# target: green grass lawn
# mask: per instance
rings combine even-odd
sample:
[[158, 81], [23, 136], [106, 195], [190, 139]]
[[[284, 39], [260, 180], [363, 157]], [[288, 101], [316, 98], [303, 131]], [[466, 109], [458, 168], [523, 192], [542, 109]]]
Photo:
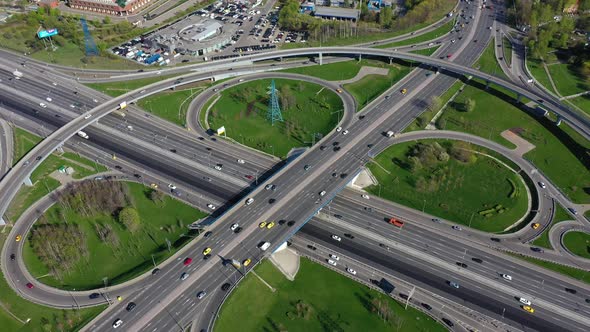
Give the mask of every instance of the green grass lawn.
[[[256, 268], [256, 273], [278, 291], [273, 292], [250, 272], [222, 306], [215, 328], [215, 332], [252, 331], [365, 331], [377, 332], [382, 331], [447, 331], [444, 327], [425, 314], [411, 307], [405, 310], [403, 305], [382, 294], [311, 261], [302, 258], [300, 268], [294, 282], [289, 281], [270, 263], [266, 261]], [[383, 322], [376, 313], [371, 311], [372, 299], [384, 299], [393, 312], [394, 322]], [[297, 302], [304, 309], [298, 311]]]
[[[24, 299], [17, 295], [8, 284], [4, 276], [0, 274], [0, 316], [0, 325], [3, 331], [18, 332], [35, 332], [58, 331], [77, 331], [89, 321], [96, 316], [106, 308], [106, 306], [100, 306], [79, 310], [61, 310], [35, 304]], [[0, 233], [0, 247], [3, 247], [4, 243], [9, 232]], [[22, 323], [12, 315], [23, 321], [30, 319], [29, 323]]]
[[555, 94], [555, 91], [551, 85], [549, 77], [546, 72], [540, 59], [536, 59], [529, 57], [527, 59], [527, 66], [531, 74], [537, 82]]
[[455, 20], [450, 20], [450, 21], [435, 29], [427, 33], [422, 34], [415, 37], [396, 42], [375, 46], [380, 49], [388, 48], [392, 48], [402, 46], [410, 45], [425, 42], [437, 38], [446, 34], [451, 30], [454, 24]]
[[360, 61], [354, 60], [338, 62], [326, 64], [301, 67], [286, 69], [282, 70], [282, 72], [294, 73], [299, 74], [316, 77], [326, 80], [331, 81], [347, 80], [355, 77], [363, 66], [373, 66], [384, 67], [385, 63], [380, 61], [372, 60], [369, 61], [364, 59]]
[[567, 100], [577, 106], [588, 115], [590, 116], [590, 96], [589, 94], [577, 97]]
[[137, 105], [146, 111], [159, 117], [181, 126], [186, 126], [186, 113], [191, 101], [203, 90], [207, 88], [210, 84], [204, 84], [190, 89], [168, 90], [145, 98], [138, 101]]
[[572, 68], [571, 70], [571, 65], [565, 63], [561, 64], [552, 64], [547, 66], [557, 89], [562, 96], [567, 96], [583, 92], [590, 90], [590, 84], [586, 83], [583, 77], [579, 76]]
[[564, 239], [563, 237], [563, 242], [565, 246], [569, 251], [578, 256], [585, 258], [590, 259], [590, 234], [582, 232], [572, 232], [565, 233]]
[[513, 50], [511, 42], [505, 37], [503, 37], [503, 51], [505, 60], [508, 65], [511, 65], [512, 54]]
[[[155, 205], [147, 196], [150, 189], [140, 184], [134, 183], [127, 183], [142, 222], [142, 229], [137, 233], [133, 234], [126, 229], [110, 215], [82, 216], [75, 213], [70, 210], [64, 211], [58, 206], [51, 207], [45, 214], [50, 223], [61, 223], [60, 212], [64, 212], [67, 220], [77, 224], [83, 229], [86, 234], [91, 260], [79, 262], [74, 270], [61, 280], [57, 280], [48, 274], [48, 270], [33, 252], [28, 239], [23, 251], [23, 258], [31, 274], [37, 277], [43, 276], [39, 281], [51, 286], [67, 289], [94, 289], [103, 286], [103, 277], [107, 277], [110, 285], [121, 283], [139, 275], [152, 268], [152, 253], [157, 263], [164, 260], [174, 253], [185, 241], [179, 244], [172, 252], [167, 252], [166, 239], [174, 243], [179, 240], [191, 240], [187, 237], [180, 236], [188, 232], [187, 225], [207, 215], [173, 198], [166, 196], [162, 205]], [[121, 244], [118, 248], [112, 248], [100, 240], [95, 231], [94, 227], [95, 223], [111, 225], [118, 236]]]
[[[540, 119], [516, 107], [512, 100], [513, 96], [504, 94], [492, 88], [485, 92], [481, 83], [471, 80], [469, 84], [448, 107], [442, 116], [445, 122], [445, 129], [467, 132], [492, 140], [511, 148], [514, 146], [499, 135], [506, 129], [512, 129], [518, 132], [520, 136], [537, 146], [524, 157], [529, 159], [576, 203], [585, 203], [590, 202], [590, 194], [585, 192], [584, 188], [590, 187], [590, 178], [588, 150], [590, 149], [590, 143], [565, 124], [557, 127], [545, 117]], [[469, 97], [477, 103], [474, 112], [463, 112], [460, 107]], [[562, 170], [568, 168], [568, 173]]]
[[359, 111], [372, 101], [383, 93], [398, 81], [407, 75], [411, 71], [412, 67], [408, 64], [399, 64], [394, 62], [392, 66], [388, 66], [389, 70], [388, 75], [368, 75], [353, 83], [345, 84], [343, 87], [353, 95], [357, 103], [357, 111]]
[[84, 63], [82, 60], [85, 56], [84, 52], [78, 47], [72, 43], [69, 43], [63, 47], [59, 47], [56, 51], [45, 50], [39, 51], [31, 54], [31, 57], [35, 59], [50, 63], [85, 69], [113, 69], [130, 70], [144, 68], [146, 68], [134, 61], [132, 61], [119, 57], [115, 57], [111, 58], [103, 56], [96, 56], [90, 57], [88, 63]]
[[[368, 191], [375, 195], [458, 223], [469, 225], [471, 220], [471, 227], [488, 232], [500, 232], [516, 222], [526, 213], [527, 205], [527, 196], [526, 189], [518, 176], [489, 157], [479, 155], [476, 162], [469, 164], [463, 164], [452, 158], [448, 161], [446, 171], [439, 166], [436, 171], [426, 168], [415, 173], [402, 166], [410, 147], [415, 146], [415, 141], [393, 145], [375, 158], [376, 163], [369, 164], [369, 168], [378, 181], [380, 185], [369, 187]], [[429, 191], [419, 191], [415, 185], [419, 177], [426, 176], [431, 173], [442, 174], [444, 179], [439, 182], [439, 186]], [[490, 217], [485, 217], [477, 212], [493, 208], [499, 204], [505, 207], [505, 212], [495, 213]], [[509, 197], [513, 190], [517, 190], [518, 194], [513, 198]], [[450, 141], [436, 140], [443, 146]], [[478, 150], [487, 153], [486, 149], [474, 146]], [[431, 142], [434, 140], [422, 140], [421, 142]]]
[[581, 281], [590, 284], [590, 273], [584, 270], [562, 265], [560, 264], [550, 262], [535, 258], [524, 256], [518, 254], [508, 253], [508, 254], [513, 256], [524, 260], [528, 262], [570, 277]]
[[541, 235], [532, 242], [534, 245], [550, 249], [553, 249], [550, 243], [548, 234], [551, 227], [555, 226], [559, 222], [570, 220], [572, 219], [568, 212], [560, 205], [556, 203], [556, 208], [554, 217], [551, 226], [546, 229]]
[[[418, 130], [423, 130], [428, 123], [432, 120], [435, 115], [439, 110], [435, 110], [427, 109], [418, 117], [407, 127], [405, 128], [403, 132], [408, 132]], [[447, 91], [440, 96], [442, 106], [449, 101], [452, 96], [460, 89], [463, 83], [461, 81], [457, 80]]]
[[478, 60], [474, 65], [475, 68], [479, 68], [480, 71], [491, 74], [498, 77], [508, 80], [507, 76], [502, 70], [502, 69], [498, 63], [495, 55], [495, 51], [494, 47], [497, 47], [492, 39]]
[[435, 46], [430, 48], [413, 51], [409, 52], [411, 53], [423, 55], [427, 56], [431, 56], [439, 47], [440, 46]]
[[86, 83], [87, 86], [94, 89], [113, 97], [116, 97], [150, 84], [164, 80], [179, 75], [167, 75], [155, 77], [145, 78], [134, 80], [122, 81], [118, 82], [98, 83]]
[[242, 83], [221, 92], [221, 97], [212, 107], [208, 117], [209, 123], [214, 130], [224, 125], [228, 136], [240, 143], [271, 154], [284, 158], [292, 148], [311, 145], [314, 133], [316, 133], [316, 141], [335, 127], [343, 112], [343, 106], [339, 95], [318, 85], [307, 82], [281, 79], [275, 79], [276, 88], [279, 92], [279, 103], [285, 105], [281, 98], [290, 99], [287, 103], [288, 107], [280, 106], [284, 122], [277, 122], [273, 127], [266, 118], [269, 98], [267, 93], [271, 80], [266, 79]]

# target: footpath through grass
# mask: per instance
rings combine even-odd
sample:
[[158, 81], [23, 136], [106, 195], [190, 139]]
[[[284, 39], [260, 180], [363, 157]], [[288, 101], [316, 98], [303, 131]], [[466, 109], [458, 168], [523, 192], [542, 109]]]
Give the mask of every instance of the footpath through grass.
[[556, 93], [551, 84], [549, 77], [546, 72], [544, 68], [543, 64], [541, 60], [528, 57], [526, 64], [529, 71], [536, 81], [550, 91]]
[[567, 233], [566, 233], [563, 239], [564, 246], [571, 252], [576, 255], [585, 258], [590, 259], [590, 234], [582, 232], [576, 232], [572, 231]]
[[[369, 331], [373, 332], [408, 331], [447, 331], [444, 327], [425, 314], [411, 307], [405, 310], [403, 305], [382, 294], [309, 260], [302, 258], [300, 268], [294, 281], [289, 281], [267, 260], [255, 269], [256, 273], [277, 290], [273, 292], [252, 273], [248, 274], [224, 304], [215, 326], [214, 332], [253, 331], [290, 331], [295, 332], [318, 331]], [[378, 302], [383, 304], [392, 314], [390, 319], [383, 321], [373, 309]]]
[[576, 72], [572, 65], [565, 63], [556, 63], [548, 65], [549, 71], [557, 89], [562, 96], [567, 96], [572, 95], [590, 90], [590, 84], [586, 82], [584, 78]]
[[444, 24], [437, 28], [429, 32], [411, 38], [396, 42], [376, 46], [374, 47], [382, 49], [387, 48], [391, 48], [421, 43], [435, 39], [449, 33], [453, 27], [455, 20], [453, 19]]
[[[519, 176], [489, 157], [472, 153], [466, 157], [470, 162], [461, 162], [452, 157], [446, 162], [432, 162], [433, 158], [443, 160], [442, 154], [431, 153], [417, 154], [410, 152], [417, 147], [415, 141], [393, 145], [377, 156], [374, 163], [369, 163], [369, 168], [380, 184], [368, 188], [368, 191], [375, 195], [442, 218], [488, 232], [501, 232], [525, 215], [527, 208], [527, 194], [526, 189]], [[489, 153], [486, 149], [472, 145], [451, 145], [457, 141], [435, 140], [421, 140], [422, 143], [438, 142], [447, 154], [454, 155], [468, 149]], [[414, 166], [412, 158], [408, 158], [410, 153], [419, 159], [418, 166]], [[426, 166], [431, 163], [435, 166]]]
[[[161, 204], [156, 204], [147, 197], [151, 189], [136, 183], [127, 183], [136, 209], [139, 213], [142, 225], [140, 231], [134, 234], [129, 231], [111, 215], [106, 214], [87, 216], [82, 216], [70, 210], [66, 210], [57, 205], [52, 206], [45, 214], [49, 223], [61, 223], [65, 220], [70, 223], [77, 224], [84, 232], [91, 259], [87, 261], [82, 259], [77, 264], [70, 274], [65, 274], [63, 280], [58, 280], [49, 274], [49, 271], [33, 251], [28, 236], [23, 251], [23, 258], [31, 274], [36, 277], [44, 276], [39, 281], [58, 288], [82, 290], [99, 288], [104, 285], [103, 278], [107, 276], [109, 285], [117, 284], [131, 279], [153, 268], [152, 255], [157, 264], [167, 258], [184, 245], [191, 238], [180, 236], [188, 232], [187, 225], [199, 219], [203, 218], [206, 214], [173, 198], [166, 196]], [[100, 239], [96, 230], [95, 224], [109, 227], [116, 235], [119, 245], [115, 246]], [[172, 246], [172, 251], [168, 253], [166, 239], [170, 241]]]
[[[58, 170], [62, 166], [71, 167], [75, 170], [71, 178], [78, 179], [97, 173], [107, 171], [106, 167], [71, 152], [66, 152], [62, 154], [58, 154], [54, 152], [39, 165], [33, 172], [31, 176], [32, 187], [22, 185], [16, 196], [11, 203], [7, 211], [7, 216], [11, 221], [16, 222], [22, 213], [35, 202], [61, 185], [59, 181], [48, 175]], [[39, 142], [41, 138], [17, 127], [14, 132], [14, 165], [19, 160]]]
[[275, 122], [273, 127], [267, 117], [267, 113], [269, 102], [268, 88], [271, 83], [270, 79], [260, 80], [242, 83], [221, 92], [221, 98], [212, 106], [208, 116], [209, 125], [215, 130], [223, 125], [226, 129], [227, 136], [240, 143], [279, 157], [284, 158], [292, 148], [309, 146], [318, 141], [335, 127], [343, 115], [343, 105], [339, 95], [319, 85], [307, 82], [282, 79], [274, 79], [279, 96], [279, 101], [284, 122]]
[[[44, 306], [38, 305], [23, 299], [13, 291], [8, 284], [4, 276], [0, 274], [0, 324], [2, 331], [17, 332], [36, 332], [59, 331], [77, 331], [106, 308], [106, 305], [99, 306], [80, 310], [65, 310], [55, 309]], [[3, 247], [4, 243], [9, 232], [0, 233], [0, 247]], [[25, 323], [27, 319], [31, 320], [27, 323]]]
[[550, 243], [549, 238], [549, 230], [553, 227], [558, 223], [563, 221], [572, 220], [572, 219], [568, 212], [560, 205], [556, 204], [556, 208], [554, 217], [551, 225], [537, 238], [532, 242], [534, 245], [550, 249], [553, 249]]
[[179, 75], [164, 75], [166, 76], [161, 76], [124, 81], [117, 82], [99, 83], [86, 83], [87, 86], [94, 89], [104, 93], [112, 97], [116, 97], [150, 84], [154, 83], [170, 78], [174, 77]]

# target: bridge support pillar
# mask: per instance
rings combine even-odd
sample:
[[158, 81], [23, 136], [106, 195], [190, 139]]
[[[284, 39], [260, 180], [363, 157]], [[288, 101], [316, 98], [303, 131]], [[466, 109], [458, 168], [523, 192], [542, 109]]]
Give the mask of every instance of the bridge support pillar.
[[282, 62], [283, 60], [283, 58], [281, 57], [279, 57], [279, 62]]
[[63, 147], [63, 145], [59, 145], [56, 149], [57, 152], [61, 154], [65, 153], [64, 152]]
[[393, 58], [390, 57], [389, 60], [389, 65], [392, 65]]
[[517, 102], [520, 103], [521, 101], [521, 96], [522, 98], [521, 94], [517, 94]]
[[323, 60], [322, 53], [319, 53], [319, 65], [323, 65]]
[[359, 63], [362, 59], [362, 54], [359, 54], [358, 62], [359, 60]]
[[33, 186], [33, 184], [30, 178], [30, 176], [28, 177], [24, 180], [24, 185], [29, 186], [29, 187]]
[[486, 85], [485, 89], [488, 90], [490, 85], [490, 81], [486, 81]]

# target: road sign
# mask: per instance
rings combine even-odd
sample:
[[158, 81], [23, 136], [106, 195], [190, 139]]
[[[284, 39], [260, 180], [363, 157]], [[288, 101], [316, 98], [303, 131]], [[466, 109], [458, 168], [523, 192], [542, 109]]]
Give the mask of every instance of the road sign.
[[42, 39], [43, 38], [47, 38], [58, 34], [58, 29], [50, 29], [46, 30], [42, 30], [38, 32], [37, 33], [38, 38]]

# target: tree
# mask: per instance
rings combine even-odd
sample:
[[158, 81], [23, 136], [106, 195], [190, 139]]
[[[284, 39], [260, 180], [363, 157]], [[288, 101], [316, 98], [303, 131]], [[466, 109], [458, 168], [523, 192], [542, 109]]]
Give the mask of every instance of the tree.
[[462, 162], [467, 163], [475, 161], [475, 155], [471, 146], [469, 143], [462, 141], [457, 141], [452, 143], [453, 144], [450, 150], [450, 155], [456, 160]]
[[164, 194], [160, 191], [156, 190], [152, 190], [149, 194], [149, 199], [155, 203], [157, 204], [162, 202], [164, 199]]
[[466, 112], [471, 112], [475, 109], [476, 103], [474, 99], [468, 98], [463, 104], [463, 111]]
[[379, 22], [382, 28], [390, 28], [393, 17], [393, 13], [391, 7], [389, 6], [387, 7], [381, 8], [379, 15]]
[[140, 226], [141, 226], [140, 222], [140, 218], [138, 213], [136, 209], [131, 207], [125, 207], [120, 211], [118, 216], [119, 222], [123, 224], [130, 232], [134, 233], [139, 230]]

